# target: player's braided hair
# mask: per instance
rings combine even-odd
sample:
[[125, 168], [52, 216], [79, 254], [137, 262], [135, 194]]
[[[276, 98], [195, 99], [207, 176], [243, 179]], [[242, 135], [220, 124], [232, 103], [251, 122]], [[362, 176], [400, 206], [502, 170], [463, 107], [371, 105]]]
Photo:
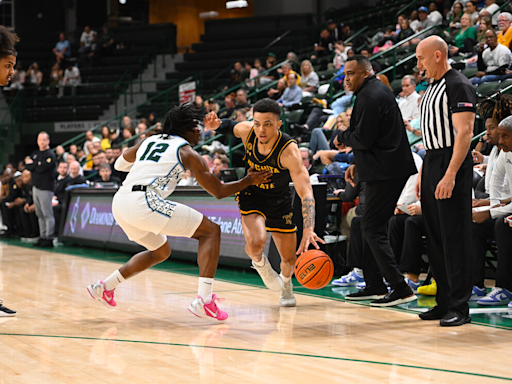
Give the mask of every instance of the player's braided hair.
[[479, 110], [479, 115], [484, 119], [491, 118], [499, 123], [501, 121], [512, 114], [512, 95], [499, 93], [493, 98], [489, 97], [485, 100], [480, 103]]
[[178, 106], [173, 107], [165, 116], [162, 123], [162, 134], [167, 136], [174, 135], [182, 136], [184, 134], [188, 131], [193, 131], [198, 125], [202, 123], [204, 115], [204, 108], [197, 109], [191, 101]]
[[17, 56], [17, 53], [14, 47], [19, 40], [18, 36], [9, 29], [4, 26], [0, 25], [0, 60], [8, 56]]

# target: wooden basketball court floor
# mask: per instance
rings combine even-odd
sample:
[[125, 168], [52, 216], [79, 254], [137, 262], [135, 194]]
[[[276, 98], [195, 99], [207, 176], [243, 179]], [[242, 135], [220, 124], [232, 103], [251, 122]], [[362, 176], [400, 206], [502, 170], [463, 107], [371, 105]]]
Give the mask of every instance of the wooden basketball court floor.
[[441, 328], [437, 322], [424, 322], [417, 317], [418, 310], [434, 304], [433, 299], [423, 297], [412, 305], [392, 309], [370, 308], [367, 303], [346, 303], [342, 296], [348, 292], [329, 286], [317, 292], [296, 288], [298, 306], [294, 308], [279, 308], [277, 294], [265, 289], [255, 272], [223, 268], [219, 270], [214, 290], [226, 301], [220, 304], [231, 316], [224, 325], [213, 325], [191, 315], [186, 308], [197, 293], [197, 268], [193, 263], [171, 260], [122, 284], [116, 292], [118, 309], [109, 310], [90, 298], [85, 286], [107, 276], [127, 259], [129, 255], [76, 247], [60, 247], [50, 251], [37, 250], [18, 241], [0, 241], [0, 295], [5, 305], [19, 311], [16, 318], [0, 318], [0, 383], [273, 383], [493, 383], [512, 380], [509, 361], [512, 351], [512, 320], [506, 309], [473, 315], [473, 324], [454, 328]]

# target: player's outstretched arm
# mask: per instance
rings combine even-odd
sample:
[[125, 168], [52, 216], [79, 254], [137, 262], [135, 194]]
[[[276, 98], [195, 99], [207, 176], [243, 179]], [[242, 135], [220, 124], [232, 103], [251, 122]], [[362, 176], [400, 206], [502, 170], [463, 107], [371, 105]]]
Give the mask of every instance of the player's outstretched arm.
[[284, 168], [288, 169], [298, 195], [301, 199], [302, 205], [303, 227], [303, 232], [301, 242], [297, 251], [297, 256], [308, 250], [310, 243], [317, 249], [319, 249], [317, 242], [325, 243], [322, 239], [318, 237], [314, 231], [315, 219], [315, 202], [312, 188], [308, 173], [302, 162], [302, 157], [296, 144], [294, 142], [284, 149], [281, 159], [281, 163]]
[[232, 195], [252, 185], [265, 183], [269, 182], [272, 175], [271, 171], [264, 171], [258, 172], [251, 168], [249, 169], [246, 177], [238, 181], [224, 184], [214, 175], [209, 172], [207, 165], [204, 159], [194, 150], [190, 146], [186, 145], [180, 149], [180, 155], [182, 163], [186, 169], [190, 169], [194, 174], [199, 185], [201, 185], [206, 191], [217, 199], [221, 199]]
[[227, 119], [219, 119], [215, 112], [209, 112], [205, 117], [203, 121], [205, 127], [205, 131], [215, 131], [220, 134], [231, 134], [238, 138], [241, 138], [244, 143], [252, 127], [252, 123], [248, 122], [238, 122], [233, 120]]

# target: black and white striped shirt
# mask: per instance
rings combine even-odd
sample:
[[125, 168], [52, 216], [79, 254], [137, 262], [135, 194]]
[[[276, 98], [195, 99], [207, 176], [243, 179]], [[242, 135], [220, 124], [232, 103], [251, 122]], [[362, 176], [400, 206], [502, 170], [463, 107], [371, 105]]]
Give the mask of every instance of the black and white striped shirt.
[[421, 118], [420, 122], [423, 138], [423, 144], [427, 150], [438, 149], [452, 147], [455, 141], [456, 131], [453, 126], [452, 115], [459, 112], [475, 112], [477, 100], [475, 89], [466, 77], [454, 69], [450, 69], [441, 79], [432, 82], [424, 93], [420, 106], [420, 112]]

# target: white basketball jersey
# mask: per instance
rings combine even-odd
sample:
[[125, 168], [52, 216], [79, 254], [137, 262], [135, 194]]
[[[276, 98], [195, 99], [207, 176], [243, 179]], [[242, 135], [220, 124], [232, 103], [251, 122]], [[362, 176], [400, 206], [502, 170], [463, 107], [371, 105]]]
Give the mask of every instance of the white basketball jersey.
[[168, 196], [174, 191], [177, 184], [185, 172], [179, 156], [179, 150], [182, 146], [190, 144], [186, 140], [178, 136], [170, 136], [164, 139], [162, 135], [154, 135], [144, 140], [137, 151], [136, 159], [123, 184], [123, 189], [127, 188], [131, 189], [134, 185], [139, 185], [148, 186], [155, 190], [159, 191], [159, 195], [164, 198]]

